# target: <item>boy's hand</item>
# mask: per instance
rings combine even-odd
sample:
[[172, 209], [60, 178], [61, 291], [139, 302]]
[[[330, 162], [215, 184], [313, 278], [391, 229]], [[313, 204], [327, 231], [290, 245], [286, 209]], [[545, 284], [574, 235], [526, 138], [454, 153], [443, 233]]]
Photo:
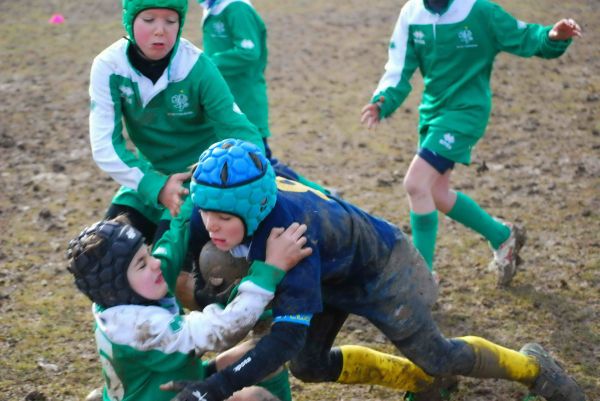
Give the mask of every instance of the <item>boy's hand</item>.
[[303, 235], [307, 229], [306, 224], [301, 224], [294, 222], [287, 229], [279, 228], [273, 228], [267, 240], [266, 258], [265, 262], [287, 272], [296, 265], [299, 261], [312, 254], [312, 248], [304, 246], [308, 240]]
[[191, 178], [191, 173], [177, 173], [170, 176], [160, 192], [158, 198], [159, 202], [165, 206], [171, 213], [172, 217], [176, 217], [180, 213], [180, 208], [185, 198], [189, 193], [189, 190], [182, 186], [183, 183]]
[[361, 123], [366, 124], [369, 129], [376, 127], [379, 123], [380, 119], [380, 104], [382, 104], [384, 100], [383, 95], [378, 102], [365, 105], [361, 111]]
[[582, 37], [582, 31], [580, 27], [574, 20], [569, 18], [570, 19], [562, 19], [556, 23], [550, 31], [548, 37], [552, 40], [567, 40], [573, 37]]

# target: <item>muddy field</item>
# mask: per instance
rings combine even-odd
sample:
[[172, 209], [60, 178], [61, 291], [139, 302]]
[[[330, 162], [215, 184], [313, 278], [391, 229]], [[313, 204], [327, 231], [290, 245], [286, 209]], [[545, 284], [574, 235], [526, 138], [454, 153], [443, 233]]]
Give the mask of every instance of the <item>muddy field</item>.
[[[503, 54], [497, 60], [493, 82], [494, 110], [486, 136], [475, 152], [473, 166], [457, 168], [454, 177], [456, 187], [468, 193], [495, 215], [525, 224], [530, 237], [523, 253], [524, 263], [510, 290], [495, 289], [495, 276], [485, 269], [492, 255], [482, 238], [449, 220], [441, 219], [437, 263], [441, 278], [441, 295], [434, 314], [447, 336], [479, 335], [515, 349], [534, 339], [553, 351], [586, 390], [590, 401], [600, 399], [600, 28], [600, 1], [591, 0], [499, 0], [507, 10], [524, 20], [551, 24], [563, 16], [578, 19], [586, 34], [560, 60], [521, 59]], [[88, 74], [93, 56], [122, 35], [119, 0], [0, 1], [0, 316], [0, 400], [79, 400], [101, 383], [100, 368], [95, 353], [89, 302], [75, 290], [63, 259], [67, 241], [83, 227], [101, 217], [117, 185], [92, 163], [88, 139]], [[414, 92], [393, 118], [372, 132], [359, 125], [359, 111], [377, 84], [386, 60], [386, 46], [403, 0], [361, 1], [255, 0], [269, 28], [270, 62], [268, 72], [274, 152], [307, 176], [342, 192], [347, 199], [408, 229], [408, 208], [401, 180], [415, 149], [417, 112], [421, 86], [420, 76], [414, 76]], [[293, 380], [294, 398], [299, 401], [400, 400], [401, 393], [373, 386], [312, 385]], [[524, 387], [500, 381], [463, 380], [455, 400], [486, 401], [519, 400], [525, 392]], [[338, 343], [355, 343], [395, 352], [385, 338], [359, 318], [348, 321]], [[200, 7], [193, 2], [183, 35], [200, 45]], [[57, 11], [67, 18], [63, 25], [48, 25], [48, 18]]]

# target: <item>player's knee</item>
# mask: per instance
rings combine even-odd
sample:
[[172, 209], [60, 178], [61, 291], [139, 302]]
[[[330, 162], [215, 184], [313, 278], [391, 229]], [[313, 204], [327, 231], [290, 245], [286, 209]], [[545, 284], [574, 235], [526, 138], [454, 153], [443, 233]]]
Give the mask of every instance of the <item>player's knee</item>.
[[404, 177], [403, 184], [404, 188], [410, 198], [418, 198], [426, 196], [431, 194], [431, 189], [421, 180], [416, 179], [413, 175], [409, 174]]
[[305, 349], [305, 352], [300, 354], [290, 362], [290, 370], [295, 377], [305, 382], [336, 382], [341, 375], [343, 364], [343, 355], [338, 347], [331, 349], [328, 353], [318, 352], [311, 352], [310, 349]]
[[431, 363], [423, 364], [419, 365], [420, 368], [429, 375], [435, 377], [444, 376], [448, 376], [452, 374], [451, 364], [447, 361], [437, 360]]
[[449, 346], [446, 352], [441, 353], [424, 361], [420, 361], [419, 366], [428, 374], [432, 376], [467, 375], [473, 370], [475, 362], [475, 356], [473, 351], [465, 342], [456, 339], [452, 339], [448, 341]]
[[312, 362], [305, 358], [296, 358], [290, 361], [289, 368], [292, 374], [297, 378], [305, 382], [321, 382], [325, 380], [320, 375], [318, 365]]

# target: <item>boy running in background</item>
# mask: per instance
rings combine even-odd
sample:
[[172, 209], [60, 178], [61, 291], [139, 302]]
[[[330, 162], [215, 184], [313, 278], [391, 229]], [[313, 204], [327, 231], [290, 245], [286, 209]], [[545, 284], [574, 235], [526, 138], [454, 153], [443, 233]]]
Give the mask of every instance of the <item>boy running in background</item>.
[[434, 271], [434, 255], [438, 224], [438, 211], [482, 235], [488, 240], [495, 256], [490, 267], [498, 271], [498, 286], [508, 286], [516, 271], [518, 254], [525, 241], [525, 232], [520, 226], [498, 220], [490, 215], [467, 195], [451, 188], [450, 178], [455, 163], [470, 164], [472, 149], [484, 135], [491, 110], [490, 76], [496, 55], [503, 51], [523, 57], [557, 58], [564, 53], [574, 37], [581, 36], [581, 29], [573, 19], [562, 19], [552, 26], [542, 26], [517, 20], [496, 4], [487, 0], [410, 0], [403, 6], [393, 32], [388, 52], [389, 58], [383, 75], [371, 101], [362, 110], [361, 121], [370, 128], [377, 126], [380, 120], [391, 116], [403, 102], [411, 90], [410, 78], [418, 67], [424, 80], [424, 90], [419, 112], [419, 148], [406, 173], [404, 186], [408, 196], [413, 242], [426, 261], [430, 270]]

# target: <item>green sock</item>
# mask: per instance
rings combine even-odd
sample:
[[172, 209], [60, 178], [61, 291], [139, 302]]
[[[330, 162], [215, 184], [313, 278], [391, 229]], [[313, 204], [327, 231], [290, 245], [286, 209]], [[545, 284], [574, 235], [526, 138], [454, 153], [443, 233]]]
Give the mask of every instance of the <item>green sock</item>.
[[262, 387], [269, 391], [272, 394], [277, 397], [282, 401], [292, 401], [292, 397], [288, 371], [287, 367], [284, 367], [281, 372], [280, 372], [268, 380], [264, 380], [258, 383], [258, 386]]
[[433, 271], [433, 263], [438, 224], [437, 210], [424, 214], [420, 214], [414, 213], [411, 209], [410, 214], [410, 220], [412, 232], [413, 243], [414, 245], [423, 257], [430, 271]]
[[491, 216], [472, 199], [461, 192], [457, 192], [457, 197], [456, 202], [452, 209], [447, 214], [448, 217], [479, 233], [488, 240], [493, 248], [496, 249], [510, 236], [510, 229], [505, 225]]

